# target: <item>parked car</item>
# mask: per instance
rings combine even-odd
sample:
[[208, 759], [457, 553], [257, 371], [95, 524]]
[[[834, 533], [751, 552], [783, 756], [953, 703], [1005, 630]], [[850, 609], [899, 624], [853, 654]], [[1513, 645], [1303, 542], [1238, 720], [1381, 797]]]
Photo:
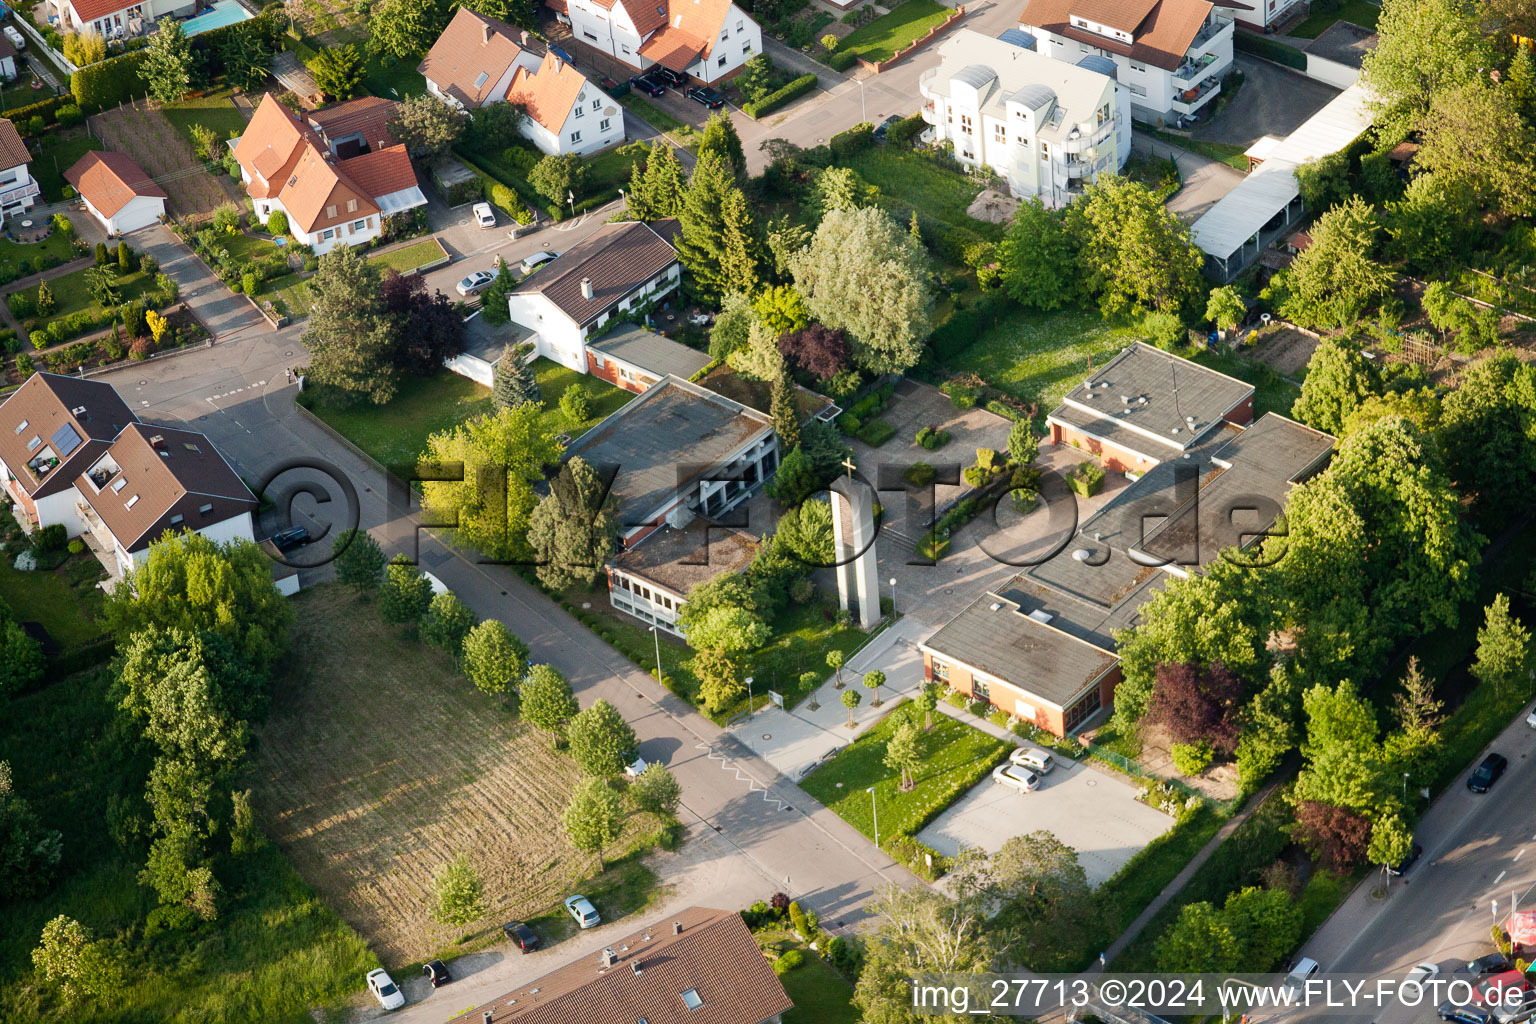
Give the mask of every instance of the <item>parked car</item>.
[[564, 902], [565, 907], [583, 930], [593, 927], [601, 922], [600, 916], [591, 903], [585, 896], [577, 894], [567, 898]]
[[1438, 964], [1427, 960], [1416, 965], [1408, 971], [1405, 977], [1405, 982], [1423, 991], [1425, 984], [1439, 975], [1440, 969]]
[[1315, 960], [1308, 957], [1302, 957], [1295, 964], [1287, 975], [1283, 983], [1286, 988], [1296, 992], [1302, 990], [1310, 978], [1319, 971], [1321, 965]]
[[539, 947], [540, 940], [537, 934], [525, 923], [518, 921], [514, 921], [503, 925], [504, 934], [524, 955]]
[[307, 529], [301, 526], [293, 526], [274, 533], [270, 538], [277, 549], [281, 552], [285, 552], [303, 545], [309, 541], [309, 535]]
[[642, 757], [635, 755], [632, 761], [627, 762], [624, 769], [625, 774], [632, 778], [636, 778], [648, 768], [648, 762]]
[[18, 50], [22, 50], [26, 48], [26, 38], [16, 27], [8, 25], [4, 27], [4, 35]]
[[381, 968], [368, 972], [366, 979], [368, 989], [386, 1010], [397, 1009], [405, 1005], [405, 998], [386, 970]]
[[636, 75], [629, 80], [632, 88], [652, 97], [658, 97], [665, 94], [667, 88], [659, 81], [648, 74]]
[[1526, 717], [1526, 723], [1530, 728], [1536, 729], [1536, 711], [1534, 711]]
[[460, 281], [456, 286], [457, 293], [466, 297], [476, 294], [488, 287], [495, 279], [495, 274], [489, 271], [482, 270], [473, 272]]
[[489, 203], [481, 202], [472, 205], [472, 214], [481, 228], [493, 228], [497, 225], [494, 211]]
[[1506, 758], [1497, 753], [1490, 753], [1473, 771], [1468, 779], [1467, 784], [1468, 789], [1475, 793], [1486, 793], [1504, 772], [1508, 763]]
[[1411, 846], [1409, 853], [1399, 864], [1389, 870], [1390, 874], [1399, 876], [1406, 873], [1423, 853], [1423, 849], [1421, 845], [1415, 842]]
[[522, 261], [519, 268], [522, 275], [528, 275], [546, 263], [556, 259], [560, 256], [559, 252], [551, 250], [544, 250], [533, 253]]
[[434, 989], [452, 981], [452, 977], [443, 961], [439, 959], [435, 959], [423, 964], [423, 974], [429, 978]]
[[886, 139], [889, 128], [903, 119], [898, 115], [891, 115], [880, 122], [875, 128], [873, 132], [874, 138], [881, 141]]
[[1049, 774], [1055, 766], [1054, 759], [1050, 753], [1037, 749], [1020, 747], [1010, 753], [1009, 760], [1011, 764], [1023, 767], [1032, 770], [1041, 775]]
[[565, 49], [557, 46], [550, 46], [548, 50], [561, 60], [568, 64], [575, 65], [576, 61]]
[[994, 782], [1016, 790], [1021, 793], [1029, 793], [1039, 788], [1039, 778], [1032, 770], [1010, 762], [1000, 765], [994, 769], [992, 775]]
[[686, 75], [656, 63], [651, 67], [646, 69], [644, 73], [667, 85], [677, 88], [685, 86], [688, 80]]
[[1504, 972], [1510, 969], [1511, 965], [1505, 956], [1499, 953], [1491, 953], [1468, 962], [1454, 971], [1454, 976], [1459, 980], [1469, 980], [1473, 982], [1490, 975]]
[[1483, 1008], [1471, 1005], [1459, 1005], [1448, 999], [1439, 1005], [1437, 1012], [1441, 1020], [1456, 1022], [1460, 1024], [1495, 1024], [1492, 1015]]
[[687, 97], [711, 109], [716, 109], [722, 107], [725, 101], [723, 96], [717, 91], [707, 86], [696, 86], [687, 90]]

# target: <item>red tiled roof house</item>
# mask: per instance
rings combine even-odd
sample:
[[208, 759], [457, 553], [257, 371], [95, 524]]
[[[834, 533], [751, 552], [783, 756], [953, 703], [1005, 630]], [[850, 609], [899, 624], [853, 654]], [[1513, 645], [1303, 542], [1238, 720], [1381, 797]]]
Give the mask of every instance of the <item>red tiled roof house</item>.
[[385, 218], [427, 204], [403, 145], [386, 146], [342, 160], [317, 130], [266, 94], [243, 134], [234, 142], [234, 153], [258, 219], [264, 224], [275, 209], [286, 212], [290, 233], [321, 255], [339, 244], [364, 245], [383, 235]]
[[40, 187], [30, 174], [29, 166], [31, 155], [11, 120], [0, 117], [0, 217], [9, 218], [24, 211], [34, 205], [40, 192]]
[[739, 71], [746, 61], [762, 51], [761, 29], [745, 11], [729, 0], [551, 0], [550, 4], [561, 21], [569, 24], [576, 39], [611, 55], [634, 68], [645, 71], [656, 64], [704, 83], [721, 81]]
[[197, 432], [140, 422], [110, 384], [41, 372], [31, 377], [0, 406], [0, 484], [15, 504], [15, 516], [32, 528], [62, 524], [71, 537], [89, 533], [101, 551], [114, 557], [119, 573], [129, 571], [153, 542], [168, 532], [187, 529], [219, 542], [254, 539], [255, 497], [207, 437]]
[[572, 66], [549, 52], [541, 57], [512, 37], [526, 40], [526, 34], [507, 24], [461, 7], [418, 68], [427, 80], [427, 92], [453, 107], [468, 110], [499, 102], [521, 104], [528, 114], [520, 126], [521, 133], [545, 154], [588, 154], [620, 143], [626, 138], [622, 108]]
[[109, 236], [124, 234], [157, 223], [164, 216], [167, 193], [126, 153], [92, 150], [64, 172], [65, 179], [76, 188], [90, 213], [103, 225]]

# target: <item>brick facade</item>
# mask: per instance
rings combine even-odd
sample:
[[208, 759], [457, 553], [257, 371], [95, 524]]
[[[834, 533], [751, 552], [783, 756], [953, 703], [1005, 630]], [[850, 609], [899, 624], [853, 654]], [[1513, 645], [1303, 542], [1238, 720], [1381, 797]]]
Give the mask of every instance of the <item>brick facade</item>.
[[[1069, 712], [1015, 685], [990, 678], [984, 681], [986, 690], [984, 698], [994, 707], [1014, 717], [1030, 721], [1038, 727], [1058, 737], [1064, 737], [1099, 709], [1112, 706], [1114, 693], [1122, 677], [1121, 669], [1118, 663], [1099, 680], [1096, 696], [1090, 693], [1079, 698]], [[947, 671], [947, 679], [936, 674], [933, 654], [924, 650], [924, 677], [927, 682], [939, 682], [971, 699], [978, 699], [978, 680], [972, 670], [963, 665], [941, 659], [941, 671]]]
[[597, 354], [590, 349], [586, 351], [587, 373], [611, 384], [637, 394], [641, 393], [654, 384], [659, 378], [608, 356], [603, 356], [603, 362], [599, 366]]

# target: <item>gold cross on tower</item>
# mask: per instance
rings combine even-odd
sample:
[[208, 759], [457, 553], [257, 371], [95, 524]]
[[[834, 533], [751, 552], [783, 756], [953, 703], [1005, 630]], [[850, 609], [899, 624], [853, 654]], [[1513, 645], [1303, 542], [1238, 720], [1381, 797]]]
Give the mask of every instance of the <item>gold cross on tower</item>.
[[851, 479], [853, 473], [857, 467], [856, 465], [852, 460], [850, 455], [839, 465], [847, 469], [849, 479]]

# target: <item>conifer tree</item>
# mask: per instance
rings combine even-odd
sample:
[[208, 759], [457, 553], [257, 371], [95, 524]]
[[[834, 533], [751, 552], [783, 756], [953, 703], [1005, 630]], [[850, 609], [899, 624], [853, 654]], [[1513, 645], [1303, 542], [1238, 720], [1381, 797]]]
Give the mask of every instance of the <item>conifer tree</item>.
[[507, 345], [500, 360], [496, 364], [494, 369], [492, 394], [493, 400], [499, 408], [511, 408], [530, 402], [537, 404], [542, 402], [541, 388], [531, 365], [525, 361], [529, 346], [517, 346]]
[[645, 221], [676, 216], [680, 213], [686, 189], [684, 173], [671, 146], [659, 138], [652, 146], [645, 160], [632, 168], [629, 191], [626, 200], [628, 210], [635, 219]]
[[757, 290], [757, 270], [760, 245], [747, 200], [735, 183], [730, 168], [718, 155], [709, 154], [700, 158], [694, 169], [680, 213], [681, 231], [677, 246], [680, 259], [701, 295], [714, 299], [733, 291], [751, 294]]
[[786, 451], [796, 448], [801, 444], [798, 410], [796, 406], [794, 389], [786, 367], [774, 381], [771, 390], [771, 413], [781, 449]]
[[729, 166], [738, 180], [745, 179], [747, 172], [746, 161], [741, 140], [730, 117], [721, 112], [710, 117], [703, 131], [698, 154], [701, 159], [707, 154], [713, 154], [722, 158]]

